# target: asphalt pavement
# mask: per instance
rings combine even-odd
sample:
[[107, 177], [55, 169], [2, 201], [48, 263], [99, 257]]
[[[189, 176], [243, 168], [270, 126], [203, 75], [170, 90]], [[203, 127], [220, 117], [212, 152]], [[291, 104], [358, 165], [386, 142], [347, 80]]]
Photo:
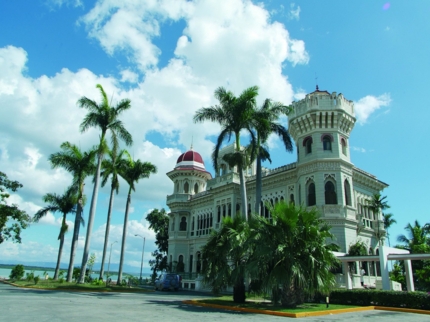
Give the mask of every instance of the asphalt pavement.
[[[182, 303], [183, 300], [211, 297], [204, 293], [195, 293], [190, 291], [170, 292], [126, 293], [71, 292], [66, 292], [39, 290], [18, 288], [10, 285], [0, 283], [0, 321], [37, 322], [50, 321], [48, 322], [59, 321], [65, 322], [74, 321], [140, 321], [154, 322], [161, 321], [200, 322], [219, 321], [245, 321], [249, 322], [258, 321], [283, 321], [290, 318], [248, 313], [244, 313], [187, 305]], [[430, 321], [429, 315], [383, 311], [366, 311], [359, 312], [307, 318], [300, 318], [299, 321], [344, 321], [353, 322], [357, 321], [400, 322]]]

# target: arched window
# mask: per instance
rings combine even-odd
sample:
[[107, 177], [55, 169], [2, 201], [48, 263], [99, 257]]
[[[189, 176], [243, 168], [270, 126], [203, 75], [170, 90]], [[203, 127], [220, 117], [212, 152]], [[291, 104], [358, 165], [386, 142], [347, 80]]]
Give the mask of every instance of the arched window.
[[290, 194], [290, 203], [294, 205], [295, 204], [294, 195], [295, 194]]
[[231, 204], [228, 204], [228, 216], [231, 217]]
[[219, 205], [217, 208], [217, 222], [219, 223], [221, 220], [221, 208]]
[[347, 179], [345, 179], [344, 183], [345, 197], [345, 201], [346, 205], [351, 206], [351, 196], [350, 185]]
[[189, 185], [187, 181], [184, 185], [184, 193], [188, 193], [189, 191]]
[[197, 194], [199, 192], [198, 183], [195, 183], [194, 188], [194, 193]]
[[346, 142], [344, 138], [342, 138], [341, 141], [341, 145], [342, 153], [345, 155], [347, 155], [347, 147]]
[[307, 206], [311, 206], [316, 205], [316, 198], [315, 185], [312, 181], [308, 186], [307, 201]]
[[179, 193], [179, 184], [177, 181], [175, 187], [175, 192], [178, 193]]
[[171, 231], [174, 231], [175, 225], [175, 218], [172, 218], [171, 223]]
[[312, 137], [306, 137], [303, 142], [303, 146], [305, 147], [305, 153], [308, 154], [312, 153], [312, 146], [313, 140], [312, 142]]
[[327, 181], [325, 184], [325, 204], [337, 204], [337, 197], [335, 189], [335, 186], [332, 181]]
[[181, 219], [179, 230], [182, 231], [186, 231], [187, 225], [186, 218], [184, 215]]
[[329, 135], [325, 135], [322, 139], [323, 145], [323, 150], [326, 151], [332, 151], [332, 139]]
[[194, 231], [195, 227], [195, 219], [193, 216], [192, 221], [192, 225], [191, 230]]

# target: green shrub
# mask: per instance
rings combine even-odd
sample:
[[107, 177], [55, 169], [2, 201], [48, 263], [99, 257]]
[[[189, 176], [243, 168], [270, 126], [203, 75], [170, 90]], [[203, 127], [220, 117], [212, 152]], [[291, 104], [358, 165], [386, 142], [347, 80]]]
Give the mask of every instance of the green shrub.
[[64, 283], [65, 280], [64, 277], [60, 277], [58, 281], [60, 282], [58, 283]]
[[333, 290], [330, 295], [330, 303], [337, 304], [351, 305], [372, 306], [370, 305], [380, 306], [417, 309], [430, 310], [430, 295], [424, 292], [410, 292], [390, 291], [368, 290], [343, 290], [339, 289], [337, 290]]
[[26, 273], [26, 281], [31, 282], [33, 279], [34, 281], [34, 271], [30, 272], [32, 273]]
[[95, 279], [90, 283], [93, 285], [100, 285], [98, 286], [104, 285], [104, 281], [101, 279]]
[[38, 284], [38, 283], [40, 279], [40, 277], [38, 276], [34, 276], [34, 283], [37, 284]]
[[25, 271], [24, 266], [19, 264], [20, 265], [17, 265], [12, 269], [10, 274], [9, 277], [12, 280], [19, 280], [23, 278]]

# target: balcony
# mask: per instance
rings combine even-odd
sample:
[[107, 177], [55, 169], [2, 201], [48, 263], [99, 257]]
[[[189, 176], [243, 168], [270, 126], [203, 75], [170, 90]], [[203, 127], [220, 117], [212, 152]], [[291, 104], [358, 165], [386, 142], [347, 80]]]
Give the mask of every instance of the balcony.
[[178, 194], [174, 194], [167, 196], [167, 204], [178, 202], [186, 202], [190, 199], [190, 195], [188, 194], [182, 194], [176, 193]]

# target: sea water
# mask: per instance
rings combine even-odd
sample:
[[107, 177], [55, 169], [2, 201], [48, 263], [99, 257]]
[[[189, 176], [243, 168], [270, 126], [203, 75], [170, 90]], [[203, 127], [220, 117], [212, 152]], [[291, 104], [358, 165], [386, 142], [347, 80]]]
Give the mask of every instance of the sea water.
[[[41, 280], [42, 279], [46, 278], [44, 276], [45, 270], [30, 270], [26, 269], [24, 274], [24, 278], [26, 277], [26, 273], [34, 273], [34, 276], [39, 276]], [[4, 279], [8, 279], [12, 269], [10, 268], [0, 268], [0, 278]], [[123, 273], [123, 278], [125, 278], [130, 275], [139, 278], [141, 274], [132, 273], [134, 274]], [[113, 280], [111, 281], [116, 281], [118, 277], [118, 275], [114, 272], [113, 271], [109, 277]], [[52, 270], [46, 270], [46, 274], [47, 273], [49, 277], [53, 278], [55, 271], [51, 269]], [[92, 273], [91, 276], [94, 279], [99, 278], [99, 273]], [[150, 274], [142, 274], [142, 278], [144, 279], [146, 278], [150, 278]], [[63, 277], [66, 278], [67, 276], [67, 270], [61, 270], [59, 271], [64, 271]], [[106, 278], [106, 274], [105, 272], [104, 278]]]

